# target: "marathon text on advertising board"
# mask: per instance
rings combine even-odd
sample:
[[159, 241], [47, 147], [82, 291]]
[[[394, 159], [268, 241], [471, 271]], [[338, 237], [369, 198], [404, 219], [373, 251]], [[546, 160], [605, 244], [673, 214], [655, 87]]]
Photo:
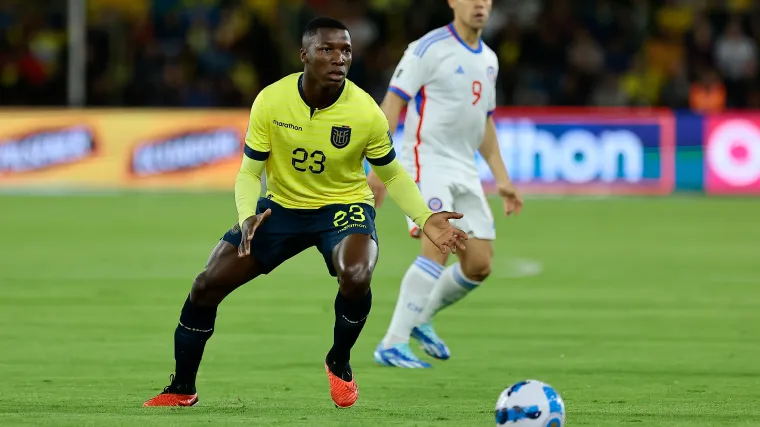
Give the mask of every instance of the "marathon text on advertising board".
[[640, 135], [629, 128], [612, 127], [596, 129], [592, 127], [549, 125], [540, 127], [529, 121], [524, 121], [500, 123], [497, 129], [503, 156], [513, 180], [525, 182], [537, 181], [549, 183], [559, 181], [564, 181], [574, 184], [584, 184], [599, 181], [611, 183], [619, 181], [638, 183], [644, 179], [644, 145]]
[[[675, 171], [675, 137], [672, 117], [655, 115], [629, 118], [619, 118], [597, 117], [591, 114], [574, 116], [546, 114], [528, 115], [497, 110], [495, 120], [501, 153], [512, 180], [528, 192], [551, 193], [600, 194], [668, 194], [673, 191]], [[475, 161], [482, 182], [488, 189], [493, 183], [493, 177], [485, 160], [476, 151]], [[393, 140], [403, 141], [401, 128]]]

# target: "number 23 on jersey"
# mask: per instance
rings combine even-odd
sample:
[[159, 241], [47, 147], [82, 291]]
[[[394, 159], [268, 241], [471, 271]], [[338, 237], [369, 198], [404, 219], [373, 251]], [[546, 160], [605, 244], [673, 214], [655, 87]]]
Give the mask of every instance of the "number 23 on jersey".
[[325, 169], [326, 156], [322, 151], [316, 150], [310, 153], [305, 149], [301, 148], [297, 148], [292, 151], [293, 156], [291, 162], [294, 169], [300, 172], [306, 172], [307, 170], [315, 174], [321, 174]]

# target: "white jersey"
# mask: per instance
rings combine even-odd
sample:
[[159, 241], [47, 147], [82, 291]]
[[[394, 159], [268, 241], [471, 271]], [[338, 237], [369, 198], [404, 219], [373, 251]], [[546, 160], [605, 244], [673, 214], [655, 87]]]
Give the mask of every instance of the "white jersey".
[[453, 23], [430, 32], [423, 37], [409, 44], [393, 75], [389, 89], [399, 95], [409, 103], [404, 126], [404, 137], [400, 155], [401, 161], [408, 172], [420, 183], [421, 169], [432, 168], [442, 172], [470, 176], [478, 176], [474, 158], [475, 152], [482, 143], [487, 117], [492, 114], [496, 106], [495, 83], [498, 72], [498, 60], [496, 54], [480, 40], [478, 49], [473, 49], [464, 43], [454, 29]]

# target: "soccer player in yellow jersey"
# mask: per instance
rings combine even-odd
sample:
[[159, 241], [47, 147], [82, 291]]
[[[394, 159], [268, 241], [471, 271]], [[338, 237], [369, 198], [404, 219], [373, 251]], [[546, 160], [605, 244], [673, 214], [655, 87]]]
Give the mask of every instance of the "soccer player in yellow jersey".
[[[308, 248], [316, 246], [323, 256], [329, 273], [340, 283], [335, 303], [334, 343], [324, 359], [332, 401], [339, 407], [351, 407], [358, 399], [358, 391], [349, 362], [351, 350], [365, 323], [371, 307], [370, 282], [378, 257], [374, 202], [363, 168], [365, 157], [385, 184], [389, 195], [443, 253], [464, 249], [465, 233], [449, 224], [449, 220], [462, 218], [461, 214], [449, 212], [431, 213], [414, 182], [396, 160], [386, 117], [374, 100], [346, 78], [351, 61], [350, 36], [344, 24], [329, 18], [318, 18], [308, 23], [302, 38], [301, 60], [304, 65], [303, 73], [292, 74], [263, 89], [253, 102], [242, 164], [234, 186], [239, 222], [226, 233], [211, 254], [206, 267], [195, 279], [181, 312], [174, 336], [176, 372], [162, 393], [145, 402], [144, 406], [191, 406], [198, 402], [195, 380], [206, 342], [212, 336], [218, 305], [233, 290], [260, 275], [267, 274], [283, 262]], [[261, 175], [266, 165], [268, 190], [265, 198], [260, 198]]]

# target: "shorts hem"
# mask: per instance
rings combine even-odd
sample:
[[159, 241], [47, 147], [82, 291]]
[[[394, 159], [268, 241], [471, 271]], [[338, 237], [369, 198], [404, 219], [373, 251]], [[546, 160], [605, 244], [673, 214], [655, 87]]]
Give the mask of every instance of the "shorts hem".
[[[257, 263], [261, 266], [259, 273], [261, 275], [266, 275], [272, 272], [276, 267], [271, 267], [271, 268], [258, 257], [256, 257], [252, 250], [250, 257], [255, 259]], [[239, 242], [234, 242], [229, 240], [226, 235], [219, 239], [220, 241], [224, 241], [236, 248], [239, 246]]]

